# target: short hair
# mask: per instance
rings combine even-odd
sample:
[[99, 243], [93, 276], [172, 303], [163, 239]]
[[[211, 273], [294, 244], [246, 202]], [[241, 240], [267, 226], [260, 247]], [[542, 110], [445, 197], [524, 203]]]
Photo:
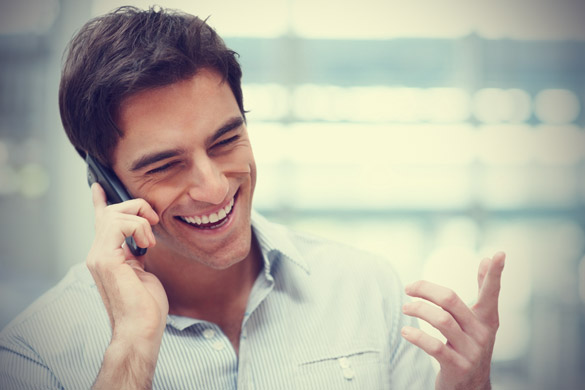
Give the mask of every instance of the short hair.
[[235, 51], [228, 49], [219, 35], [203, 19], [175, 10], [166, 10], [159, 7], [143, 10], [133, 7], [125, 6], [87, 22], [73, 38], [66, 49], [59, 90], [59, 108], [64, 129], [71, 142], [83, 158], [88, 152], [106, 166], [110, 166], [113, 151], [123, 134], [116, 124], [120, 106], [125, 99], [141, 91], [168, 85], [190, 78], [203, 68], [216, 70], [230, 86], [240, 110], [245, 119], [241, 86], [242, 72]]

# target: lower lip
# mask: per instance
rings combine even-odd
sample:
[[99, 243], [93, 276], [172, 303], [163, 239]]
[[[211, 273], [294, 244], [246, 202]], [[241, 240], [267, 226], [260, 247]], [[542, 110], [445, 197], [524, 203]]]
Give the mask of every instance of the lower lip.
[[213, 234], [221, 232], [227, 229], [232, 223], [234, 219], [234, 215], [236, 211], [237, 199], [237, 192], [234, 198], [234, 203], [230, 212], [219, 224], [216, 224], [209, 227], [202, 227], [192, 224], [190, 224], [178, 218], [184, 225], [186, 225], [192, 229], [203, 234]]

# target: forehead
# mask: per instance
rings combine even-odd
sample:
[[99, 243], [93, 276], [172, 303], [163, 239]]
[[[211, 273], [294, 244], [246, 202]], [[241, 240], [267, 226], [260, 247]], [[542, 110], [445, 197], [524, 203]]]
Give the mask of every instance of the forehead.
[[123, 133], [113, 153], [113, 163], [119, 160], [122, 153], [137, 153], [141, 151], [147, 152], [162, 147], [174, 147], [200, 141], [214, 132], [225, 123], [226, 119], [240, 115], [240, 110], [230, 87], [217, 72], [204, 69], [200, 71], [190, 78], [165, 86], [142, 91], [123, 100], [118, 113], [118, 126]]
[[216, 71], [209, 69], [201, 69], [192, 77], [170, 84], [146, 89], [133, 94], [123, 99], [118, 107], [117, 116], [118, 125], [122, 128], [127, 127], [129, 119], [132, 119], [132, 115], [138, 112], [144, 114], [149, 113], [152, 108], [158, 108], [158, 111], [167, 111], [176, 108], [176, 104], [179, 100], [187, 100], [192, 107], [195, 108], [206, 100], [215, 96], [230, 87]]

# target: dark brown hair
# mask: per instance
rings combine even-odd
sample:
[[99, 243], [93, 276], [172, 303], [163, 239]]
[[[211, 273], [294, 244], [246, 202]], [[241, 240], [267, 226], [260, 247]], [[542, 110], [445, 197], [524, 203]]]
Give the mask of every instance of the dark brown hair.
[[122, 133], [116, 124], [116, 118], [119, 107], [125, 98], [144, 90], [171, 84], [194, 76], [199, 69], [212, 68], [219, 72], [228, 83], [234, 95], [240, 110], [244, 114], [241, 86], [241, 69], [235, 52], [228, 49], [217, 33], [200, 18], [177, 11], [154, 8], [143, 10], [133, 7], [121, 7], [112, 12], [88, 21], [74, 37], [68, 46], [62, 72], [59, 93], [59, 104], [62, 123], [71, 142], [83, 158], [87, 152], [109, 167], [112, 153]]

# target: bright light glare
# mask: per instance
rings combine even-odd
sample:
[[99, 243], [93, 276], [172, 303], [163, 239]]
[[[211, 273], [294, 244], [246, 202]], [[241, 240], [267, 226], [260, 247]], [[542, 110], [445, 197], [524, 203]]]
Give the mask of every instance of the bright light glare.
[[517, 310], [508, 310], [501, 308], [499, 313], [500, 321], [500, 326], [498, 330], [497, 337], [492, 357], [493, 361], [503, 361], [517, 359], [523, 355], [528, 348], [531, 340], [531, 324], [529, 320], [530, 316], [526, 309], [521, 311]]
[[247, 118], [252, 121], [257, 120], [276, 120], [284, 118], [288, 114], [289, 100], [289, 95], [288, 91], [284, 86], [277, 84], [244, 84], [242, 88], [245, 99], [245, 109], [249, 111]]
[[574, 173], [562, 167], [550, 167], [528, 166], [526, 167], [490, 167], [483, 172], [477, 198], [485, 207], [490, 208], [510, 209], [532, 207], [555, 207], [564, 208], [577, 203], [578, 189]]
[[285, 33], [287, 29], [289, 16], [287, 0], [249, 0], [245, 1], [233, 0], [218, 1], [214, 0], [201, 0], [197, 1], [183, 0], [166, 0], [162, 3], [158, 3], [151, 0], [94, 0], [92, 12], [95, 15], [100, 15], [120, 6], [131, 5], [144, 9], [154, 4], [161, 4], [164, 8], [177, 9], [196, 15], [203, 19], [209, 17], [208, 23], [216, 29], [221, 37], [278, 37]]
[[468, 93], [462, 89], [456, 88], [431, 88], [425, 91], [425, 101], [421, 102], [417, 102], [417, 106], [419, 106], [424, 113], [421, 117], [431, 122], [447, 123], [452, 122], [462, 122], [469, 118], [470, 112], [470, 99]]
[[537, 127], [534, 136], [534, 140], [536, 147], [537, 160], [547, 165], [558, 166], [569, 166], [577, 164], [585, 158], [585, 134], [583, 130], [573, 125], [542, 125]]
[[539, 92], [535, 99], [535, 114], [543, 122], [551, 124], [561, 124], [573, 122], [578, 116], [580, 112], [580, 104], [579, 99], [573, 91], [562, 89], [547, 89]]
[[368, 125], [337, 123], [303, 123], [290, 126], [291, 136], [281, 153], [286, 153], [286, 150], [294, 151], [288, 156], [294, 163], [305, 164], [353, 164], [357, 162], [365, 164], [375, 164], [382, 166], [409, 164], [416, 166], [438, 166], [452, 165], [465, 166], [475, 159], [474, 136], [471, 126], [466, 124], [440, 125], [379, 125]]
[[518, 0], [514, 1], [500, 0], [485, 1], [447, 0], [438, 1], [412, 0], [404, 2], [392, 2], [385, 0], [364, 0], [357, 2], [345, 2], [342, 7], [337, 0], [297, 0], [292, 3], [294, 29], [299, 35], [314, 38], [355, 38], [384, 39], [402, 37], [419, 37], [452, 38], [462, 37], [474, 32], [489, 39], [513, 38], [518, 39], [585, 39], [585, 28], [582, 22], [581, 3], [570, 0]]
[[456, 246], [448, 245], [444, 242], [438, 242], [437, 247], [428, 258], [423, 269], [423, 278], [443, 286], [448, 286], [456, 292], [463, 301], [469, 304], [477, 299], [477, 270], [481, 257], [471, 249], [472, 242], [468, 242], [467, 246], [458, 245]]
[[504, 90], [496, 88], [486, 88], [478, 91], [474, 94], [473, 101], [473, 108], [474, 116], [480, 121], [486, 123], [494, 123], [507, 122], [520, 123], [525, 121], [530, 117], [531, 111], [531, 100], [529, 95], [525, 91], [517, 89]]
[[295, 32], [302, 36], [314, 38], [371, 38], [378, 39], [382, 38], [431, 36], [440, 37], [453, 37], [464, 36], [471, 32], [471, 25], [470, 20], [463, 10], [469, 8], [464, 5], [452, 0], [438, 2], [415, 0], [397, 3], [384, 0], [368, 0], [356, 2], [344, 2], [342, 7], [337, 0], [314, 1], [310, 0], [295, 0], [293, 4], [293, 20]]
[[535, 156], [536, 148], [534, 137], [534, 130], [530, 127], [526, 125], [492, 125], [488, 126], [482, 126], [478, 128], [476, 135], [477, 155], [480, 161], [489, 166], [518, 165], [524, 165], [534, 160]]
[[387, 122], [411, 123], [425, 121], [440, 123], [453, 123], [465, 121], [469, 115], [469, 96], [464, 90], [457, 88], [434, 88], [426, 89], [398, 87], [356, 87], [344, 88], [336, 86], [325, 86], [306, 84], [295, 88], [293, 97], [294, 113], [302, 120], [313, 120], [367, 122], [377, 123]]
[[[412, 0], [404, 2], [393, 2], [385, 0], [365, 0], [340, 4], [338, 0], [250, 0], [245, 2], [238, 0], [203, 0], [195, 2], [188, 0], [166, 0], [163, 7], [181, 9], [204, 18], [211, 15], [210, 23], [224, 37], [237, 36], [276, 37], [292, 31], [302, 37], [342, 39], [387, 39], [404, 37], [443, 38], [460, 38], [475, 32], [488, 39], [508, 38], [534, 40], [551, 39], [585, 39], [585, 25], [582, 21], [582, 4], [573, 0], [493, 0], [489, 1], [445, 0], [440, 1]], [[93, 15], [101, 14], [123, 5], [134, 5], [144, 9], [154, 3], [149, 0], [93, 0]]]

